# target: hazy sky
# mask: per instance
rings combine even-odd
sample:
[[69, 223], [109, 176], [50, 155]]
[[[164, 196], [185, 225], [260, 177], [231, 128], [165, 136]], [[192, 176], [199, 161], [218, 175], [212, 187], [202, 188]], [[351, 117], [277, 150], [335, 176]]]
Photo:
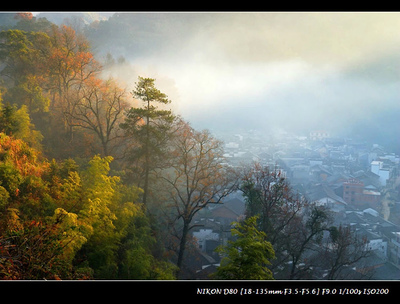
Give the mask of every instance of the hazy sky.
[[341, 130], [353, 127], [360, 121], [378, 125], [387, 112], [392, 121], [394, 113], [400, 113], [400, 13], [289, 13], [228, 13], [172, 14], [158, 25], [160, 32], [168, 37], [168, 42], [146, 54], [134, 57], [132, 64], [140, 75], [156, 78], [159, 85], [172, 99], [178, 112], [195, 125], [207, 128], [230, 127], [239, 125], [269, 129], [273, 126], [306, 131], [315, 129], [330, 130]]

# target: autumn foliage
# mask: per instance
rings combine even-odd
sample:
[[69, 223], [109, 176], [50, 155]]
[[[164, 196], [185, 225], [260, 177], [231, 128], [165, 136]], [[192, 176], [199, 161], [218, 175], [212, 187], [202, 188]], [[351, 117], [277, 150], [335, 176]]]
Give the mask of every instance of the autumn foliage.
[[[104, 77], [103, 66], [93, 54], [89, 43], [83, 34], [68, 26], [59, 26], [37, 19], [28, 13], [18, 13], [16, 26], [0, 32], [0, 279], [53, 280], [64, 279], [176, 279], [182, 266], [193, 218], [206, 205], [218, 203], [235, 188], [228, 169], [223, 163], [222, 143], [214, 138], [208, 131], [197, 131], [167, 108], [170, 102], [166, 94], [157, 89], [155, 79], [139, 77], [131, 94], [114, 79]], [[140, 107], [130, 106], [142, 102]]]
[[[59, 164], [54, 161], [50, 163], [37, 151], [31, 148], [21, 140], [0, 133], [0, 146], [1, 150], [0, 173], [1, 182], [0, 191], [1, 208], [0, 225], [0, 279], [81, 279], [97, 277], [104, 278], [117, 278], [121, 276], [128, 278], [172, 278], [171, 273], [172, 265], [154, 258], [151, 253], [151, 232], [148, 228], [148, 222], [143, 221], [146, 217], [137, 201], [142, 190], [135, 187], [130, 187], [122, 184], [118, 176], [109, 176], [111, 156], [106, 157], [94, 156], [88, 163], [86, 169], [78, 171], [76, 163], [70, 159]], [[136, 264], [129, 261], [135, 251], [127, 235], [147, 241], [142, 243], [135, 243], [140, 249], [135, 258], [139, 258]], [[137, 268], [145, 259], [148, 263], [139, 273], [129, 268]]]
[[19, 22], [15, 28], [0, 32], [0, 218], [0, 279], [86, 279], [93, 278], [116, 279], [174, 279], [175, 266], [163, 256], [145, 210], [140, 202], [143, 191], [131, 183], [124, 182], [121, 178], [124, 174], [123, 162], [113, 160], [124, 155], [124, 133], [120, 127], [128, 106], [125, 91], [115, 80], [101, 78], [102, 66], [95, 58], [85, 37], [69, 27], [40, 22], [44, 30], [26, 31], [17, 27], [36, 29], [40, 24], [30, 13], [20, 13], [15, 16]]

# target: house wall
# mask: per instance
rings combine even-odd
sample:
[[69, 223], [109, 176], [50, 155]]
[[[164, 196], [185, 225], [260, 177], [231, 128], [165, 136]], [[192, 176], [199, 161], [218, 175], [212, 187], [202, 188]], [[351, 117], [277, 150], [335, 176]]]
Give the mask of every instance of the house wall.
[[361, 207], [367, 205], [375, 209], [379, 207], [380, 199], [381, 197], [379, 192], [364, 189], [364, 183], [358, 180], [352, 179], [347, 182], [343, 183], [343, 198], [347, 203], [352, 205], [356, 207]]
[[195, 232], [193, 232], [193, 237], [196, 238], [198, 246], [202, 251], [206, 251], [206, 242], [207, 240], [211, 240], [218, 241], [219, 239], [219, 233], [213, 232], [213, 230], [211, 229], [200, 229], [199, 231]]
[[393, 236], [390, 240], [389, 247], [389, 257], [390, 259], [395, 265], [400, 266], [400, 232], [393, 232]]
[[354, 204], [360, 201], [361, 196], [363, 195], [363, 191], [364, 185], [362, 182], [355, 180], [350, 180], [350, 181], [343, 184], [343, 200], [350, 204]]
[[386, 186], [387, 180], [389, 179], [390, 175], [390, 171], [386, 169], [383, 169], [383, 162], [379, 161], [372, 161], [371, 164], [371, 172], [379, 176], [379, 181], [381, 182], [382, 186]]
[[382, 165], [383, 163], [379, 161], [372, 161], [371, 164], [371, 172], [377, 175], [379, 175], [379, 171], [382, 167]]
[[386, 187], [387, 181], [389, 178], [390, 174], [389, 170], [381, 169], [379, 171], [379, 177], [380, 177], [379, 179], [382, 185]]
[[345, 206], [340, 202], [328, 197], [323, 197], [325, 198], [322, 198], [317, 201], [316, 202], [317, 206], [324, 206], [328, 208], [332, 211], [337, 212], [343, 211], [345, 210]]
[[321, 140], [326, 138], [330, 138], [328, 137], [330, 136], [328, 132], [324, 131], [312, 131], [314, 132], [310, 132], [310, 139], [315, 141], [316, 140]]
[[370, 240], [367, 245], [368, 249], [372, 250], [376, 250], [380, 252], [383, 256], [387, 257], [387, 242], [383, 241], [383, 239], [373, 239], [375, 240]]

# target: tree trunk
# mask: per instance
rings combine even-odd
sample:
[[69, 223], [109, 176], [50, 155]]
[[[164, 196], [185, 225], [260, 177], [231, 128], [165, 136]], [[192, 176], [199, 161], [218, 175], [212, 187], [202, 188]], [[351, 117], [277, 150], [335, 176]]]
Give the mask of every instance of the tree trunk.
[[145, 206], [147, 202], [148, 192], [149, 175], [150, 157], [150, 151], [149, 147], [150, 143], [150, 129], [149, 131], [150, 125], [150, 113], [149, 115], [150, 109], [150, 100], [148, 100], [147, 107], [146, 128], [146, 133], [145, 154], [145, 182], [143, 192], [144, 190], [143, 197], [143, 203]]
[[184, 224], [182, 232], [182, 236], [180, 242], [178, 257], [177, 265], [179, 269], [178, 271], [178, 275], [180, 274], [182, 265], [183, 259], [184, 254], [186, 245], [186, 240], [189, 229], [189, 224], [188, 222], [184, 220]]
[[[149, 177], [149, 167], [146, 160], [146, 162], [145, 167], [146, 165], [145, 172], [145, 178], [143, 190], [143, 201], [142, 201], [145, 206], [147, 202], [148, 191]], [[147, 160], [147, 155], [146, 158]]]

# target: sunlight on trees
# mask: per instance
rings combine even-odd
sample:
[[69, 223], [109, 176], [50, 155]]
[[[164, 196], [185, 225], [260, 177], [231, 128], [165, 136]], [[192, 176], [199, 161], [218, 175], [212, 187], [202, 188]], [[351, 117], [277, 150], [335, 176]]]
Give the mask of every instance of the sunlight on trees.
[[[0, 279], [9, 280], [109, 279], [166, 280], [181, 279], [186, 260], [194, 252], [205, 256], [191, 233], [197, 226], [200, 215], [212, 212], [212, 207], [220, 206], [230, 194], [243, 194], [247, 210], [234, 222], [225, 226], [230, 238], [216, 250], [222, 260], [212, 278], [249, 280], [308, 279], [315, 265], [328, 268], [327, 279], [341, 279], [344, 267], [358, 262], [370, 254], [364, 240], [345, 227], [335, 227], [327, 209], [307, 200], [294, 190], [278, 168], [269, 168], [260, 164], [234, 166], [227, 161], [223, 143], [206, 130], [197, 130], [167, 107], [171, 102], [166, 93], [158, 90], [155, 79], [139, 76], [131, 93], [134, 103], [127, 96], [128, 89], [111, 77], [106, 79], [102, 63], [96, 57], [78, 19], [75, 28], [65, 25], [57, 26], [43, 18], [38, 19], [30, 13], [17, 13], [13, 24], [0, 31]], [[120, 69], [126, 63], [123, 55], [116, 61], [109, 52], [103, 65]], [[87, 28], [91, 33], [105, 24], [96, 23]], [[311, 251], [317, 253], [313, 259], [305, 256]]]

